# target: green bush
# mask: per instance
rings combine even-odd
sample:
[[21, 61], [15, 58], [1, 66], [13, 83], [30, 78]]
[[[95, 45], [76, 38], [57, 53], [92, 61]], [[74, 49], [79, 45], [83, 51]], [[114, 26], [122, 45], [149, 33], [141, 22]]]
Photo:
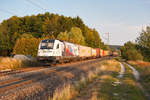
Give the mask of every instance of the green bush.
[[143, 57], [141, 53], [136, 49], [135, 44], [133, 44], [133, 43], [129, 41], [130, 42], [125, 43], [125, 45], [121, 47], [121, 52], [122, 58], [129, 60], [143, 60]]
[[132, 49], [134, 50], [129, 50], [126, 52], [127, 58], [127, 60], [142, 60], [143, 58], [143, 57], [139, 52], [138, 53], [136, 49]]

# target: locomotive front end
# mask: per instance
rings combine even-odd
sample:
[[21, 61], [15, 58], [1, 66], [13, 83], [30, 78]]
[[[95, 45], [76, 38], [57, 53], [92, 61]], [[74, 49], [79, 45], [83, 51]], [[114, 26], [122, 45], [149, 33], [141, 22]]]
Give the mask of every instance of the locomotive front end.
[[62, 56], [61, 46], [61, 42], [58, 40], [54, 40], [49, 39], [45, 40], [42, 40], [39, 45], [38, 52], [37, 56], [38, 54], [38, 61], [49, 62], [55, 62], [59, 59], [58, 58]]

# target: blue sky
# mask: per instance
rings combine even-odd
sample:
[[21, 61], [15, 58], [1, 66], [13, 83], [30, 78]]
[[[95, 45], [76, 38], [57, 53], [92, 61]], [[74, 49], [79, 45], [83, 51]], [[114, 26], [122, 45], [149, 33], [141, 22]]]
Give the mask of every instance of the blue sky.
[[[57, 13], [61, 15], [76, 17], [74, 16], [80, 16], [83, 20], [85, 24], [92, 28], [96, 28], [101, 36], [103, 41], [106, 43], [105, 39], [106, 35], [105, 33], [109, 32], [110, 34], [110, 44], [112, 44], [121, 45], [130, 40], [133, 41], [138, 37], [142, 29], [143, 29], [148, 25], [150, 25], [150, 12], [149, 14], [150, 8], [150, 0], [0, 0], [0, 22], [1, 22], [5, 19], [7, 19], [15, 14], [15, 15], [20, 16], [30, 15], [34, 14], [43, 13], [47, 11], [51, 13]], [[36, 4], [41, 7], [37, 7], [29, 2], [30, 1], [36, 3]]]

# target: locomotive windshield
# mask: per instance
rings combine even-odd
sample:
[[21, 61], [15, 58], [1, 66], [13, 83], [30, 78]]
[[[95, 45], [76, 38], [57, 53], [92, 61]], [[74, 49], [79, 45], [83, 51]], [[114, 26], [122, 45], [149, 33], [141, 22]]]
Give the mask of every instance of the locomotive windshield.
[[53, 49], [54, 41], [55, 40], [42, 40], [40, 49]]

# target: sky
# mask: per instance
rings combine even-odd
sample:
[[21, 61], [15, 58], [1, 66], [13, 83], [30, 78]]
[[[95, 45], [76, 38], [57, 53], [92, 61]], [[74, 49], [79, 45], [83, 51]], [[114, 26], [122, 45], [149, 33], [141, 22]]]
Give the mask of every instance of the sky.
[[56, 13], [60, 15], [75, 17], [78, 16], [83, 20], [85, 24], [91, 28], [95, 28], [98, 31], [103, 42], [107, 43], [107, 36], [106, 32], [110, 34], [110, 39], [109, 44], [114, 45], [122, 45], [126, 42], [128, 41], [132, 41], [134, 42], [136, 38], [140, 35], [140, 33], [146, 26], [150, 25], [150, 0], [0, 0], [0, 23], [4, 20], [9, 18], [14, 15], [22, 17], [23, 16], [35, 14], [48, 12], [52, 13]]

